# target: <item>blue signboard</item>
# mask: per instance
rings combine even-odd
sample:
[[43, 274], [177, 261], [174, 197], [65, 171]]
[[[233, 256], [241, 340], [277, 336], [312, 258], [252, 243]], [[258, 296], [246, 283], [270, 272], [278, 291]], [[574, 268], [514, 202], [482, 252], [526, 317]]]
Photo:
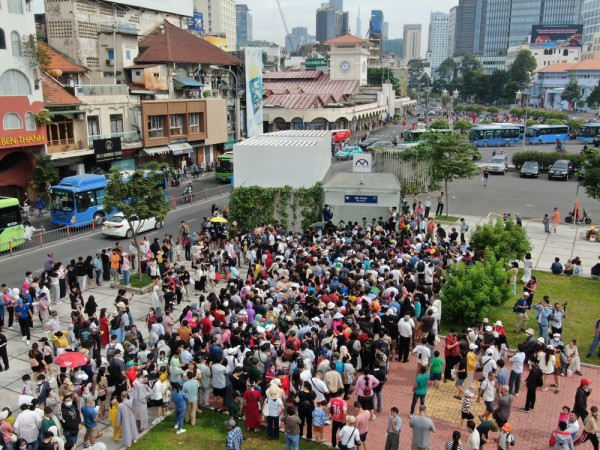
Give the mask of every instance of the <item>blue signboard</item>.
[[345, 203], [351, 203], [372, 204], [377, 204], [378, 202], [378, 196], [371, 196], [351, 195], [345, 195]]
[[188, 18], [188, 29], [194, 31], [198, 31], [196, 32], [202, 33], [204, 32], [203, 19], [203, 13], [195, 11], [193, 17]]

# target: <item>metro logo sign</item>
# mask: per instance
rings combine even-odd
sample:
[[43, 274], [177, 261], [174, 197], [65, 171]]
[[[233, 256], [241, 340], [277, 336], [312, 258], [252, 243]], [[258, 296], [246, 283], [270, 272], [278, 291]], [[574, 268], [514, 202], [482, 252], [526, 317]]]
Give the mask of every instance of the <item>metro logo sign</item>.
[[372, 155], [364, 153], [353, 154], [353, 172], [357, 172], [368, 173], [372, 172], [371, 165], [372, 167]]

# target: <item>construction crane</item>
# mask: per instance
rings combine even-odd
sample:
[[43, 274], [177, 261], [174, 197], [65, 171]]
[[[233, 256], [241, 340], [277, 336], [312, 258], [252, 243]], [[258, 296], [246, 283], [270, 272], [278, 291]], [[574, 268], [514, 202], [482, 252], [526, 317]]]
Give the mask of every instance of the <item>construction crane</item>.
[[280, 1], [281, 0], [276, 0], [276, 1], [280, 14], [285, 30], [286, 34], [286, 39], [289, 39], [289, 46], [292, 51], [298, 50], [296, 49], [298, 48], [294, 48], [291, 37], [291, 34], [288, 27], [284, 14]]

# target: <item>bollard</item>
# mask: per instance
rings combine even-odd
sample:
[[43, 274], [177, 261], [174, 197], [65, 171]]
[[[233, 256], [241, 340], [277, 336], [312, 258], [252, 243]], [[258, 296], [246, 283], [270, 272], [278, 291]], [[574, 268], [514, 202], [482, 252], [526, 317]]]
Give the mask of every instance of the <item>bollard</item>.
[[94, 233], [95, 229], [95, 220], [92, 220], [92, 230]]
[[205, 199], [209, 198], [208, 197], [208, 192], [205, 188]]
[[177, 205], [177, 200], [175, 199], [173, 199], [172, 204], [172, 209], [176, 209]]
[[67, 236], [70, 241], [70, 227], [68, 226], [66, 227], [67, 235]]
[[219, 187], [219, 195], [222, 195], [222, 187]]
[[11, 240], [8, 241], [9, 245], [9, 250], [12, 255], [13, 252], [13, 241]]
[[43, 246], [44, 242], [43, 241], [43, 233], [40, 233], [39, 236], [40, 246]]

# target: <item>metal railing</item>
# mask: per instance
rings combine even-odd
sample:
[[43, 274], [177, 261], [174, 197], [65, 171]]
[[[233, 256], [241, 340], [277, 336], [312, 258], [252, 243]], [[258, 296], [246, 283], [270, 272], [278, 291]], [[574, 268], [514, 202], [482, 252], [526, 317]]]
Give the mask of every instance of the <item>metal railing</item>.
[[[88, 222], [86, 223], [81, 223], [76, 226], [68, 226], [50, 230], [46, 230], [43, 228], [36, 228], [30, 225], [25, 227], [24, 237], [19, 239], [9, 240], [7, 244], [0, 244], [0, 257], [12, 255], [16, 253], [22, 253], [35, 250], [64, 240], [68, 240], [101, 232], [102, 226], [95, 222]], [[202, 202], [212, 198], [218, 198], [230, 193], [232, 189], [232, 185], [224, 185], [222, 186], [194, 191], [191, 195], [184, 195], [167, 200], [170, 211], [183, 207]]]
[[141, 137], [137, 131], [127, 131], [125, 132], [121, 132], [105, 134], [91, 135], [88, 138], [88, 143], [91, 148], [93, 145], [93, 141], [96, 140], [105, 139], [116, 138], [120, 137], [123, 143], [141, 141]]
[[91, 96], [94, 95], [128, 95], [129, 89], [127, 85], [118, 85], [78, 85], [72, 86], [76, 91], [77, 95]]

